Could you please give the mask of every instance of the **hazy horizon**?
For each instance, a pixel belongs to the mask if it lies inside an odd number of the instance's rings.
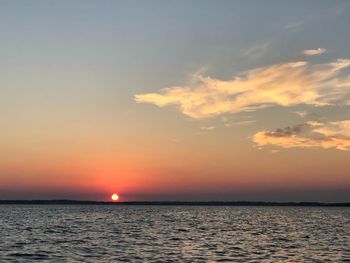
[[[277,202],[306,202],[341,203],[349,202],[350,193],[350,189],[337,189],[333,190],[321,189],[299,189],[297,190],[280,190],[241,192],[233,192],[195,193],[182,193],[179,197],[179,193],[175,194],[163,193],[141,193],[135,194],[121,193],[119,194],[121,198],[119,201],[125,202],[144,201],[188,201],[192,202],[203,201],[230,201],[234,202],[238,201]],[[2,193],[2,197],[0,200],[66,200],[89,201],[110,201],[110,193],[98,192],[87,193],[83,192],[74,193],[62,191],[63,192],[56,191],[52,192],[24,191],[17,192],[0,190]]]

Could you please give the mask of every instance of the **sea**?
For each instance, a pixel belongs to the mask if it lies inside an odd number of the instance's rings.
[[[143,206],[73,205],[0,205],[0,262],[167,262],[350,262],[350,207],[296,207],[224,206]]]

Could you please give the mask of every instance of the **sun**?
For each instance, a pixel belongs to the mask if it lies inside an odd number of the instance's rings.
[[[113,194],[112,193],[111,198],[113,201],[117,201],[119,198],[118,194]]]

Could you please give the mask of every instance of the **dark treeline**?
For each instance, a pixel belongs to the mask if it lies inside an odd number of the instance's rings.
[[[291,206],[308,207],[312,206],[319,207],[350,207],[350,203],[331,203],[309,202],[274,202],[252,201],[145,201],[123,202],[113,202],[91,201],[67,200],[0,200],[0,204],[6,205],[7,204],[18,204],[29,205],[33,204],[38,205],[138,205],[179,206]]]

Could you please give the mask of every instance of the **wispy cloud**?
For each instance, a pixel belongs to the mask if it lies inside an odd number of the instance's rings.
[[[253,116],[249,115],[245,116],[236,116],[234,119],[226,117],[226,116],[221,117],[222,122],[223,122],[225,127],[240,126],[245,126],[250,125],[258,121],[254,119],[253,118],[252,120]]]
[[[217,128],[214,126],[204,126],[199,128],[204,131],[211,131]]]
[[[304,55],[311,56],[320,55],[326,52],[326,49],[323,48],[320,48],[316,49],[304,50],[303,53]]]
[[[224,123],[225,128],[226,127],[239,126],[245,126],[250,125],[258,121],[254,120],[245,120],[245,121],[229,122]]]
[[[295,115],[296,114],[302,118],[317,119],[322,119],[321,116],[318,115],[318,114],[306,111],[295,111]]]
[[[262,57],[271,46],[272,44],[272,40],[268,40],[257,44],[248,48],[243,51],[243,56],[249,59],[258,59]]]
[[[299,116],[303,118],[307,116],[308,116],[309,113],[305,111],[296,111],[295,113]]]
[[[273,131],[263,131],[256,133],[253,137],[254,143],[260,148],[269,145],[278,146],[284,148],[322,148],[327,149],[332,148],[345,151],[350,151],[350,120],[346,120],[342,121],[332,122],[327,123],[313,122],[309,122],[291,127],[284,128]]]
[[[187,86],[176,86],[163,89],[159,92],[135,95],[135,101],[138,103],[146,103],[153,104],[159,107],[163,107],[172,105],[177,106],[182,113],[193,118],[202,118],[216,116],[221,114],[254,111],[261,108],[277,105],[282,106],[288,106],[300,104],[306,104],[318,106],[329,105],[342,100],[344,93],[350,93],[350,77],[341,74],[341,70],[350,66],[350,59],[339,59],[330,63],[320,64],[312,64],[305,61],[301,61],[282,63],[254,69],[242,73],[229,80],[221,80],[201,75],[194,75],[193,78]]]
[[[287,23],[284,27],[286,29],[292,29],[300,27],[306,22],[302,20],[298,20],[300,21],[295,21]]]

